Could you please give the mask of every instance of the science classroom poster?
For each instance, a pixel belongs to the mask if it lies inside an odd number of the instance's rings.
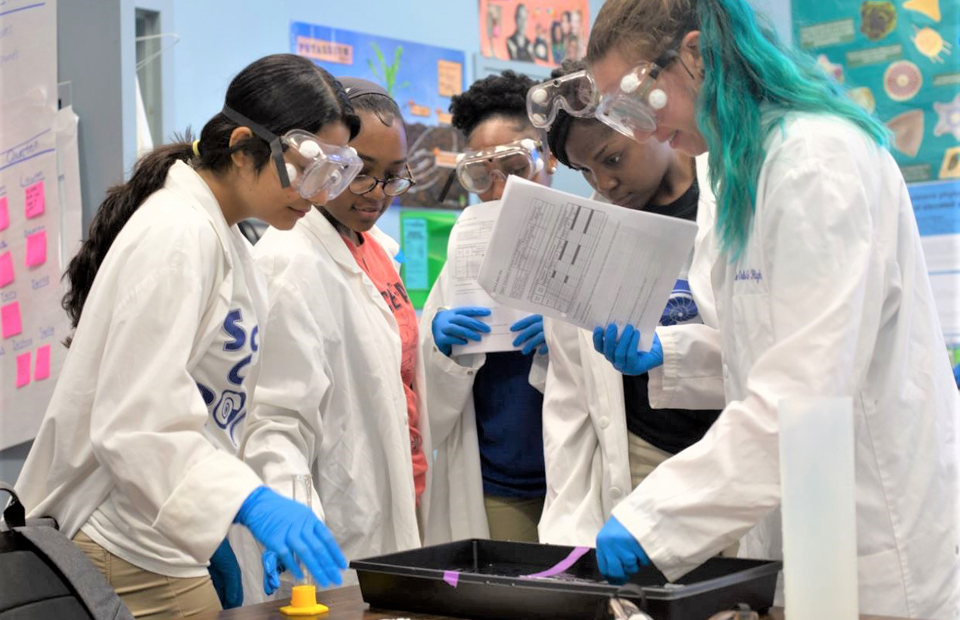
[[[290,33],[291,51],[314,62],[338,77],[358,77],[380,84],[398,103],[405,122],[410,166],[417,184],[399,199],[402,206],[461,207],[466,205],[466,192],[456,184],[447,194],[445,202],[441,205],[439,198],[449,176],[455,156],[462,148],[459,135],[450,125],[449,105],[451,97],[462,93],[465,87],[465,54],[461,51],[300,22],[292,22]]]
[[[792,9],[796,44],[815,55],[822,67],[840,82],[851,98],[880,119],[892,130],[894,155],[908,184],[924,246],[925,256],[943,328],[955,362],[960,361],[960,0],[794,0]]]
[[[484,57],[533,63],[550,66],[559,66],[565,59],[580,60],[585,56],[589,27],[589,0],[479,0],[479,14],[481,51]]]

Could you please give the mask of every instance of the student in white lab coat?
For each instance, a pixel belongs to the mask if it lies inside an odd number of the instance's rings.
[[[280,493],[290,493],[292,474],[313,474],[313,508],[321,516],[350,560],[420,547],[418,520],[425,522],[430,499],[427,455],[432,454],[416,315],[393,261],[399,246],[375,225],[392,202],[415,183],[407,161],[407,145],[401,111],[384,89],[364,79],[342,78],[349,98],[361,119],[361,131],[351,143],[364,163],[361,172],[341,195],[311,210],[293,230],[269,229],[255,247],[257,265],[266,276],[269,288],[269,339],[262,348],[262,368],[242,450],[244,460]],[[279,585],[279,569],[274,552],[265,553],[263,589],[270,595]],[[255,561],[244,561],[246,571],[255,571]]]
[[[700,348],[702,334],[716,329],[717,323],[709,272],[716,257],[711,240],[715,203],[704,175],[699,181],[694,158],[656,142],[640,143],[619,133],[591,117],[576,118],[562,108],[576,108],[592,85],[581,61],[566,61],[548,82],[535,86],[530,97],[540,102],[539,109],[553,120],[546,129],[549,149],[559,162],[581,173],[603,200],[628,208],[696,221],[699,226],[694,260],[677,283],[657,331],[655,345],[664,363],[616,367],[595,349],[594,333],[560,321],[545,319],[545,333],[551,356],[544,395],[543,424],[547,488],[546,504],[539,528],[541,542],[591,546],[614,506],[663,461],[699,440],[717,417],[724,404],[719,352],[715,347]]]
[[[63,302],[75,328],[66,362],[35,442],[18,481],[17,490],[31,516],[51,516],[102,571],[135,617],[180,618],[221,608],[206,567],[232,522],[247,526],[256,539],[292,563],[298,557],[321,583],[338,583],[345,562],[328,530],[308,509],[267,489],[253,470],[233,455],[233,442],[256,383],[267,303],[248,245],[235,224],[252,216],[289,230],[311,206],[300,185],[287,182],[285,173],[328,160],[327,169],[301,176],[317,189],[309,200],[323,200],[341,168],[333,161],[341,157],[357,123],[336,80],[307,60],[291,55],[274,55],[256,61],[235,76],[227,91],[224,108],[204,126],[199,140],[160,147],[140,160],[128,182],[111,189],[93,220],[89,234],[67,271],[71,287]],[[311,154],[302,154],[286,138],[295,129],[325,144]]]
[[[886,147],[887,130],[842,94],[811,58],[785,48],[771,30],[758,24],[746,0],[609,0],[600,11],[589,43],[588,64],[602,96],[596,117],[639,139],[655,138],[693,156],[709,152],[711,178],[717,197],[716,233],[722,253],[711,274],[719,319],[727,407],[701,441],[661,465],[614,512],[596,539],[601,571],[617,580],[651,560],[670,580],[678,578],[744,534],[740,554],[749,557],[780,557],[780,501],[777,406],[781,399],[808,396],[853,398],[855,421],[856,497],[860,606],[863,613],[916,618],[955,618],[958,604],[958,527],[957,422],[960,400],[953,382],[909,195],[899,169]],[[629,346],[621,349],[626,363],[643,356]]]
[[[545,494],[541,414],[543,381],[548,358],[543,336],[543,318],[535,314],[514,323],[516,351],[490,353],[454,354],[451,346],[479,340],[490,329],[482,322],[488,308],[454,307],[446,297],[449,274],[445,265],[432,289],[421,314],[421,338],[427,369],[431,426],[437,458],[432,476],[436,497],[425,539],[429,544],[474,537],[535,542]],[[528,77],[508,71],[476,81],[466,92],[451,99],[452,124],[466,135],[468,145],[457,166],[460,182],[485,202],[500,199],[508,176],[513,174],[548,185],[557,163],[543,154],[544,149],[525,112],[526,91],[535,83]]]

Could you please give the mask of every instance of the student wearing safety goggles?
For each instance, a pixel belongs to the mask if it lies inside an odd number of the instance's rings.
[[[530,89],[527,100],[531,121],[547,130],[549,149],[562,164],[581,172],[597,193],[595,198],[633,209],[696,221],[700,230],[691,264],[678,281],[656,333],[654,348],[660,358],[680,361],[666,365],[652,362],[650,356],[629,363],[603,347],[617,339],[604,340],[605,325],[592,332],[546,318],[544,332],[552,355],[543,405],[547,498],[539,529],[541,542],[569,545],[591,545],[614,507],[660,463],[698,441],[715,420],[724,404],[719,358],[688,355],[706,330],[716,329],[716,317],[709,270],[715,258],[711,243],[704,244],[713,226],[714,199],[708,184],[699,184],[697,163],[704,174],[706,163],[655,141],[640,143],[611,129],[589,114],[594,87],[581,62],[566,61],[549,80]]]
[[[727,406],[702,440],[659,466],[629,497],[615,507],[596,540],[601,572],[619,581],[650,561],[673,581],[742,536],[740,555],[763,558],[781,557],[778,403],[784,399],[809,396],[851,398],[854,410],[858,572],[860,613],[921,618],[953,617],[960,601],[957,422],[960,401],[944,351],[945,344],[909,194],[900,171],[889,151],[887,128],[845,96],[812,58],[786,48],[772,30],[758,23],[746,0],[607,0],[600,12],[588,48],[588,65],[602,95],[646,107],[653,122],[643,126],[645,116],[626,106],[614,126],[639,138],[649,136],[694,156],[709,152],[710,176],[717,200],[715,235],[721,251],[711,274],[718,312],[719,338]],[[643,356],[627,345],[625,359]]]
[[[232,522],[243,526],[266,548],[281,555],[300,575],[299,562],[322,584],[338,584],[346,563],[329,531],[313,512],[265,486],[260,477],[235,455],[258,374],[262,347],[268,342],[265,288],[237,222],[255,217],[279,229],[291,229],[316,200],[333,195],[345,170],[339,164],[311,174],[310,196],[292,182],[284,161],[297,146],[282,139],[295,131],[339,155],[360,126],[337,81],[308,60],[285,54],[265,57],[244,68],[228,85],[224,109],[205,124],[198,141],[183,140],[156,149],[139,160],[129,181],[112,188],[93,219],[90,232],[65,273],[71,284],[63,304],[75,327],[66,361],[37,437],[18,480],[17,490],[30,516],[50,516],[99,569],[135,617],[171,619],[202,615],[243,603],[236,560],[224,538]]]
[[[483,321],[490,309],[477,307],[448,308],[445,292],[449,275],[445,266],[430,294],[421,317],[422,346],[428,367],[428,392],[437,458],[433,479],[436,493],[449,499],[444,505],[432,510],[427,542],[443,542],[473,537],[535,541],[545,493],[541,415],[542,387],[548,357],[543,338],[543,319],[538,315],[527,316],[511,327],[518,334],[512,352],[454,355],[451,346],[479,340],[490,330]],[[529,78],[508,71],[480,80],[452,101],[453,124],[467,137],[467,150],[459,160],[457,173],[462,185],[485,201],[500,200],[507,177],[513,174],[548,185],[556,164],[552,157],[545,157],[536,132],[525,116],[525,94],[533,82]]]
[[[432,453],[423,388],[423,361],[420,357],[417,318],[394,261],[399,245],[375,226],[389,205],[415,183],[407,163],[407,144],[401,111],[384,89],[371,82],[355,78],[341,78],[349,102],[360,118],[361,131],[350,143],[360,163],[340,194],[316,204],[290,232],[270,228],[254,249],[257,263],[267,278],[269,289],[268,341],[262,348],[262,367],[242,449],[243,459],[278,491],[290,493],[292,475],[311,474],[314,484],[312,506],[324,519],[349,560],[419,547],[418,510],[424,515],[430,498],[426,456]],[[275,554],[269,551],[262,557],[263,577],[259,595],[277,589],[281,570]],[[258,560],[245,562],[248,573],[259,573]]]

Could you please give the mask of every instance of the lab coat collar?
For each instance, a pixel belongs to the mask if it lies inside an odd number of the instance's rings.
[[[175,193],[188,203],[206,212],[210,219],[224,249],[224,254],[228,267],[232,269],[232,262],[230,250],[231,244],[231,228],[226,221],[221,208],[211,189],[193,168],[183,161],[179,161],[170,168],[164,186],[168,190]]]
[[[342,268],[351,273],[363,274],[362,270],[337,229],[317,207],[306,214],[298,226],[303,226],[314,236],[338,264]]]

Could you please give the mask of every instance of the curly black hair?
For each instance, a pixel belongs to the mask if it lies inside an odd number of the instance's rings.
[[[449,110],[452,115],[452,124],[468,138],[481,123],[492,117],[507,117],[519,120],[529,125],[526,108],[526,96],[529,89],[535,85],[534,79],[507,69],[499,75],[492,75],[475,82],[463,94],[452,97]]]

